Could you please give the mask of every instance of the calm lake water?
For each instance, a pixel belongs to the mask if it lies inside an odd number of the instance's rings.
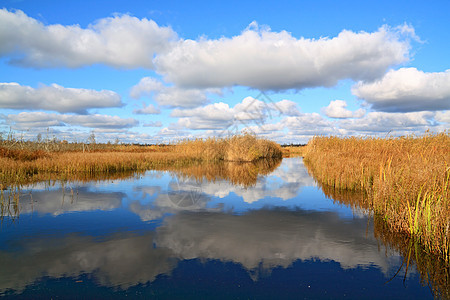
[[[171,172],[151,171],[126,179],[118,179],[85,183],[78,182],[49,184],[36,184],[21,190],[19,205],[2,205],[2,221],[0,231],[0,296],[19,298],[122,298],[126,297],[183,299],[228,298],[260,299],[271,298],[319,299],[336,298],[360,299],[365,298],[422,299],[433,298],[433,290],[422,281],[415,264],[405,262],[406,258],[397,250],[391,248],[375,237],[373,220],[361,209],[355,209],[327,197],[308,174],[300,158],[284,159],[269,175],[254,174],[254,182],[236,180],[228,173],[213,180],[198,180],[202,171]],[[215,174],[208,174],[208,179],[213,179]]]

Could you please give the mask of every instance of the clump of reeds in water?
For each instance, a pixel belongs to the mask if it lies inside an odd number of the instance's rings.
[[[450,136],[448,132],[437,134],[428,134],[418,137],[412,136],[393,138],[361,138],[315,137],[308,144],[304,154],[305,164],[314,177],[320,182],[337,189],[360,190],[366,193],[369,198],[370,204],[375,213],[382,217],[391,230],[408,234],[413,237],[429,251],[438,255],[450,263],[450,204],[449,200],[450,190]]]
[[[247,162],[256,161],[263,158],[282,158],[282,151],[281,146],[274,142],[264,139],[257,138],[256,136],[249,134],[244,134],[221,138],[214,138],[190,140],[183,141],[176,145],[177,150],[191,156],[197,157],[198,159],[206,161],[224,161]]]

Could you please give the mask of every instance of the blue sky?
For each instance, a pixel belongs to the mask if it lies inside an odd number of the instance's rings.
[[[264,2],[245,1],[64,1],[1,0],[0,5],[0,133],[5,137],[10,130],[27,139],[34,139],[39,133],[71,141],[85,141],[92,132],[102,142],[119,140],[123,142],[154,143],[174,141],[185,138],[219,136],[246,130],[282,143],[306,143],[313,135],[364,136],[420,134],[427,130],[438,132],[450,128],[450,38],[448,14],[450,7],[449,1],[289,1]]]

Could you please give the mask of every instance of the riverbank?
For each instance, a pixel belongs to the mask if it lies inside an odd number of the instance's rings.
[[[428,134],[418,137],[414,136],[382,139],[378,138],[360,138],[316,137],[309,142],[303,154],[306,166],[317,181],[332,188],[354,191],[363,191],[367,196],[368,205],[375,213],[384,219],[388,228],[394,232],[405,233],[419,241],[422,246],[428,251],[442,257],[445,261],[450,262],[450,156],[450,134],[446,132],[437,134]]]
[[[253,162],[265,158],[281,158],[282,154],[281,147],[276,143],[250,135],[239,135],[225,138],[219,138],[187,140],[171,145],[155,145],[149,146],[94,144],[47,143],[6,141],[0,142],[0,188],[4,188],[10,185],[27,183],[44,178],[49,174],[58,179],[64,179],[79,175],[111,174],[118,172],[143,171],[147,170],[178,167],[186,166],[200,162],[224,161],[247,162]]]

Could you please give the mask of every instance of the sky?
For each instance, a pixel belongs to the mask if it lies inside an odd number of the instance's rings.
[[[244,131],[285,144],[305,143],[314,136],[387,136],[420,135],[427,131],[440,132],[450,129],[450,1],[332,1],[170,1],[118,0],[114,1],[22,0],[0,0],[0,133],[4,139],[10,134],[22,139],[55,138],[72,142],[86,142],[94,135],[97,142],[114,142],[147,144],[175,142],[184,139],[228,136]]]

